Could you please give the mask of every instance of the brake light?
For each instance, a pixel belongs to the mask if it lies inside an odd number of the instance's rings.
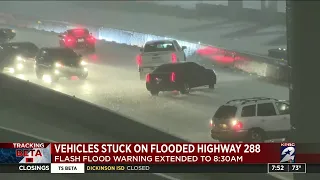
[[[215,123],[214,125],[213,120],[210,120],[210,125],[211,127],[215,127]]]
[[[87,39],[90,43],[94,43],[96,40],[93,36],[89,36]]]
[[[172,53],[171,56],[172,63],[176,63],[177,61],[177,57],[175,53]]]
[[[232,128],[235,130],[239,130],[243,128],[243,123],[237,120],[232,120],[231,123]]]
[[[175,82],[176,80],[176,75],[173,71],[171,74],[170,80],[172,81],[170,82]]]
[[[66,37],[65,40],[65,45],[69,47],[69,46],[73,46],[75,42],[75,39],[74,38],[69,36],[70,37]]]
[[[146,82],[149,83],[151,79],[150,74],[149,72],[146,76]]]
[[[142,65],[142,56],[140,53],[138,56],[137,54],[136,61],[136,62],[138,66]]]
[[[64,39],[68,42],[71,42],[75,39],[72,37],[66,37],[66,39]]]
[[[83,35],[85,31],[83,30],[85,29],[74,29],[73,32],[74,34],[79,35]]]

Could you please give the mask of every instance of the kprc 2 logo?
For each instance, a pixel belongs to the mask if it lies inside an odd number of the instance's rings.
[[[280,153],[281,151],[280,159],[280,163],[294,163],[295,161],[295,143],[281,143]]]

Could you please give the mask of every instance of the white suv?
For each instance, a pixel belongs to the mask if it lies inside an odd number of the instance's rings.
[[[232,100],[218,108],[210,123],[211,127],[211,137],[222,142],[237,142],[241,141],[252,142],[263,142],[266,140],[284,138],[288,136],[292,128],[290,122],[289,105],[288,101],[279,100],[271,98],[261,97],[252,97],[254,98],[238,99]]]

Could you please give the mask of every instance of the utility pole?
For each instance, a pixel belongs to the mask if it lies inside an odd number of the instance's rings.
[[[319,20],[320,14],[320,1],[305,1],[291,0],[287,2],[287,18],[288,54],[289,63],[292,68],[291,79],[291,90],[290,94],[291,108],[291,122],[296,129],[293,133],[292,140],[297,143],[320,143],[319,132],[320,134],[320,83],[319,79],[320,61],[319,53],[320,31],[320,24]],[[319,146],[306,144],[299,146],[298,144],[296,154],[303,153],[307,153],[311,151],[320,153]],[[294,174],[294,180],[313,180],[320,179],[320,174]]]

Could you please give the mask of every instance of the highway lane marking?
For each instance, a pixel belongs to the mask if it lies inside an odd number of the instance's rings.
[[[51,139],[50,139],[42,137],[29,133],[14,129],[5,127],[4,126],[0,126],[0,130],[1,129],[11,132],[25,136],[29,137],[43,141],[48,142],[57,143],[59,142]],[[169,180],[182,180],[165,174],[159,173],[150,173],[152,174],[163,178]]]

